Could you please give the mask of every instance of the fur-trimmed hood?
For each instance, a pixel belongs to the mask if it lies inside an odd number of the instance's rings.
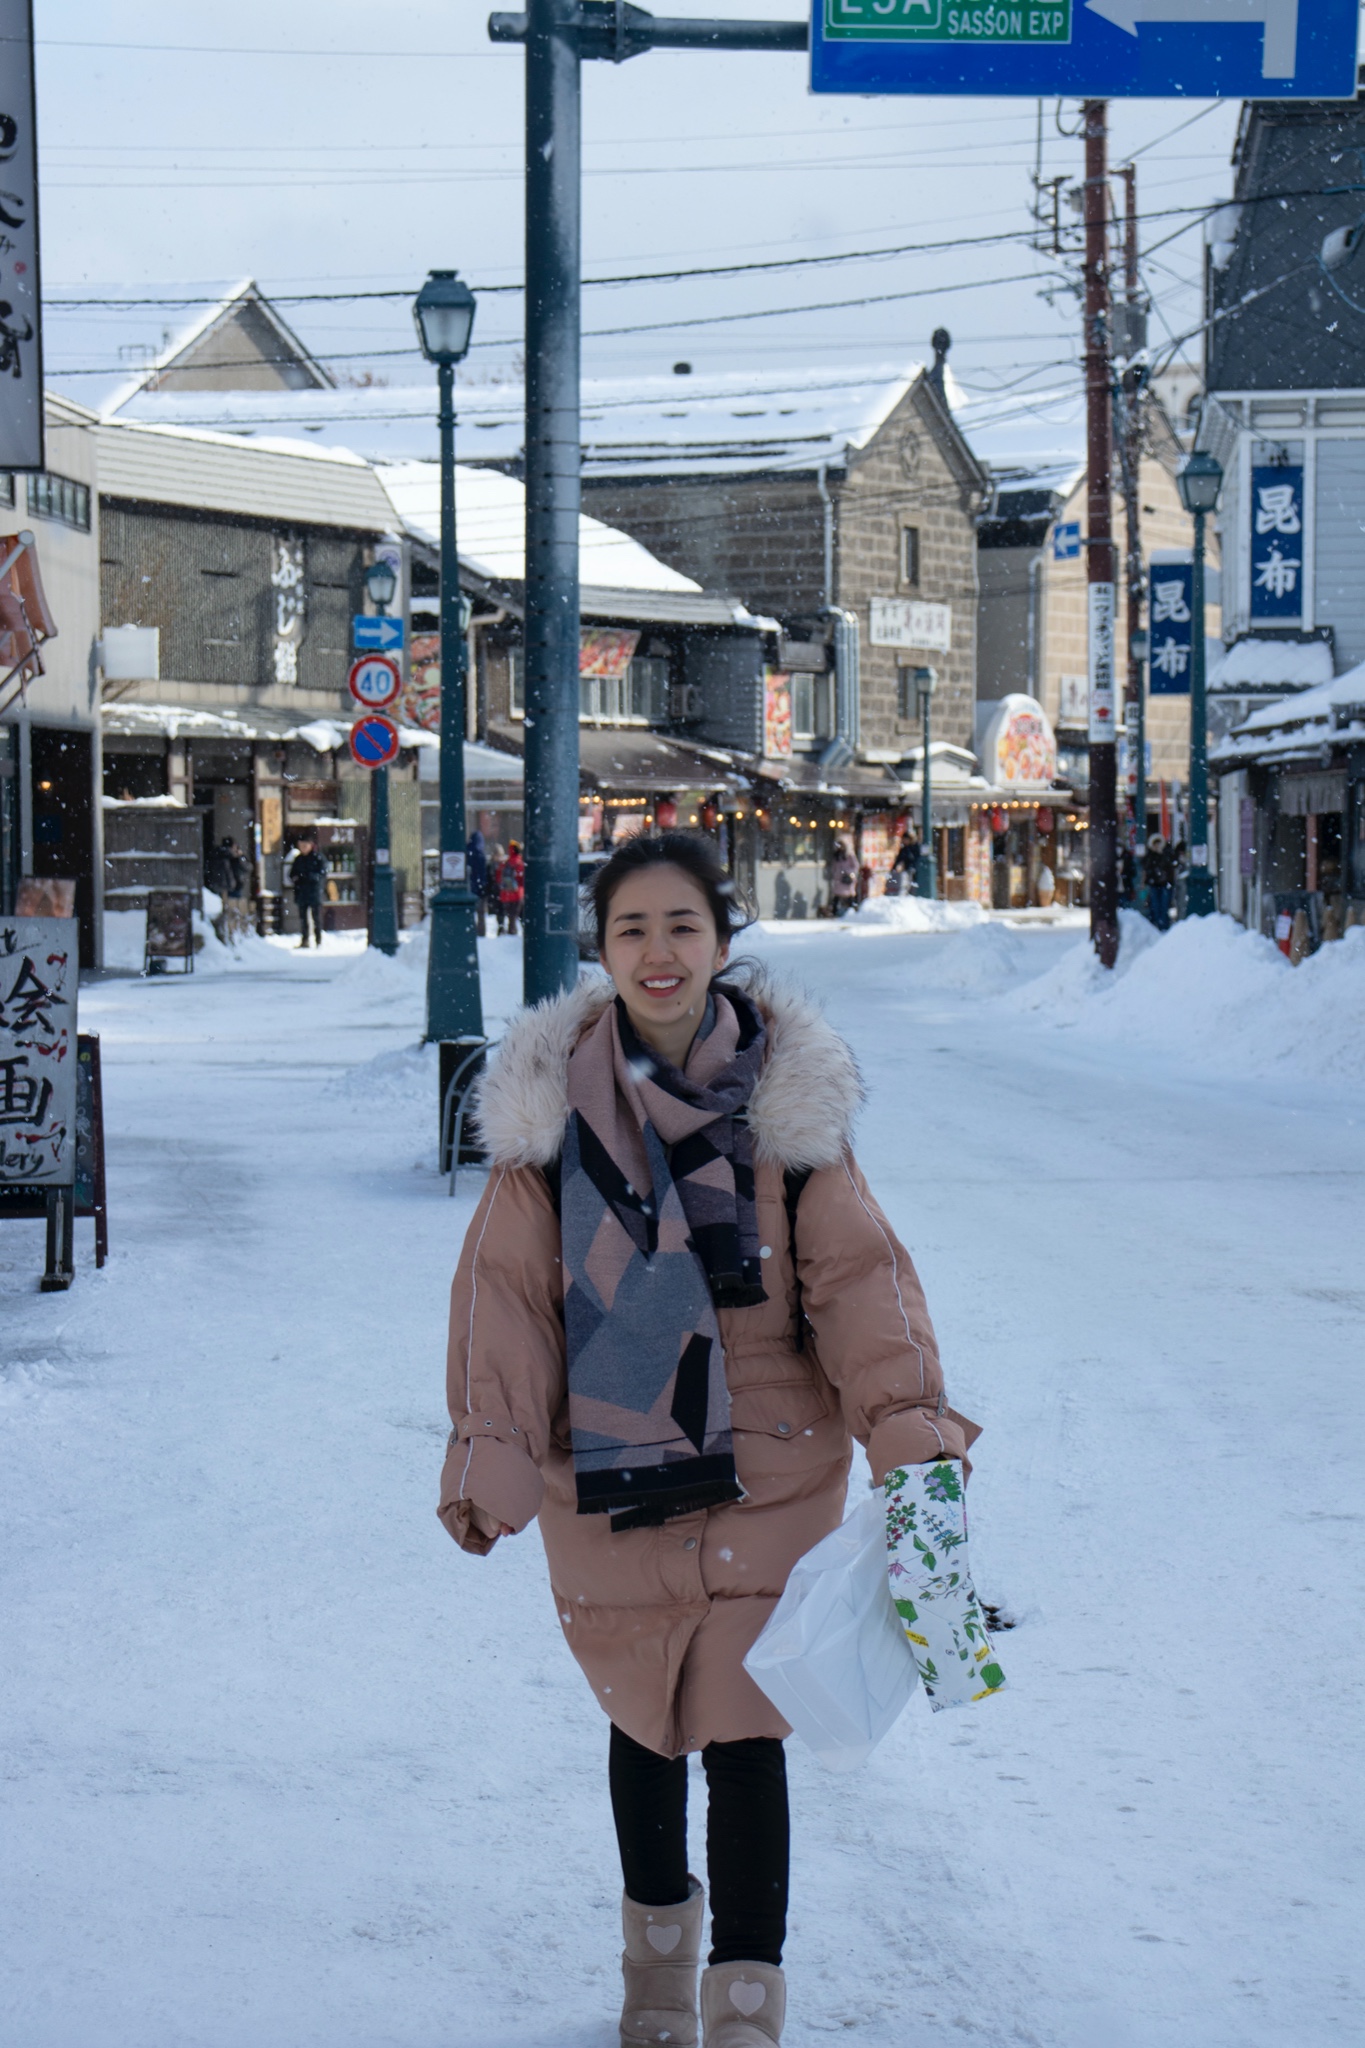
[[[764,1016],[769,1036],[767,1056],[748,1108],[757,1159],[801,1171],[837,1165],[850,1141],[853,1121],[862,1099],[862,1082],[851,1052],[804,993],[769,976],[764,968],[748,963],[731,969],[724,978],[746,989]],[[611,1001],[614,992],[608,979],[595,977],[515,1018],[477,1091],[474,1115],[495,1165],[547,1167],[560,1153],[567,1114],[567,1065],[574,1047]]]

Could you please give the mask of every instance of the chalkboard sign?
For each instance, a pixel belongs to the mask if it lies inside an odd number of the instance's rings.
[[[47,1189],[71,1186],[75,1175],[76,1143],[78,925],[74,918],[0,918],[0,1185]]]

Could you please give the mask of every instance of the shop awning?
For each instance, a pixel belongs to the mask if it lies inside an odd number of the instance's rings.
[[[886,766],[852,762],[838,766],[822,766],[816,757],[803,755],[784,758],[766,757],[755,764],[753,773],[789,793],[894,802],[899,800],[902,790],[893,772]]]
[[[686,791],[747,791],[749,781],[732,755],[722,750],[697,747],[662,736],[647,728],[580,729],[580,786],[585,794],[654,795]]]

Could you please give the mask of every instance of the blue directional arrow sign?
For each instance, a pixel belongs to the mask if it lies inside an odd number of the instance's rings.
[[[405,624],[402,619],[384,616],[353,615],[353,646],[355,650],[384,652],[401,650],[405,640]]]
[[[1357,0],[1016,0],[969,0],[812,0],[811,86],[816,93],[1029,95],[1351,99],[1356,91]]]

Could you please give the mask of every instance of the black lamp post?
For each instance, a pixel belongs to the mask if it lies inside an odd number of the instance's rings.
[[[1199,916],[1214,914],[1216,903],[1208,836],[1207,739],[1205,636],[1205,519],[1216,510],[1223,481],[1223,469],[1216,459],[1205,451],[1196,451],[1189,457],[1177,478],[1182,503],[1194,520],[1193,572],[1192,576],[1191,717],[1189,783],[1189,870],[1186,889],[1186,915]]]
[[[390,957],[398,952],[398,929],[391,847],[389,771],[386,764],[371,771],[371,895],[369,944]],[[384,616],[395,595],[399,575],[391,562],[381,557],[368,568],[365,578],[367,590],[379,616]]]
[[[921,791],[922,801],[921,850],[917,867],[916,886],[918,894],[931,900],[937,898],[937,868],[932,816],[931,727],[931,704],[937,681],[936,671],[931,666],[915,668],[913,674],[922,723]]]
[[[438,888],[431,907],[426,1038],[441,1045],[441,1103],[450,1077],[484,1035],[479,981],[474,900],[468,884],[464,776],[466,653],[462,627],[455,512],[453,368],[468,352],[476,305],[473,293],[454,271],[432,271],[414,303],[414,317],[423,353],[438,369],[440,454],[440,867]]]

